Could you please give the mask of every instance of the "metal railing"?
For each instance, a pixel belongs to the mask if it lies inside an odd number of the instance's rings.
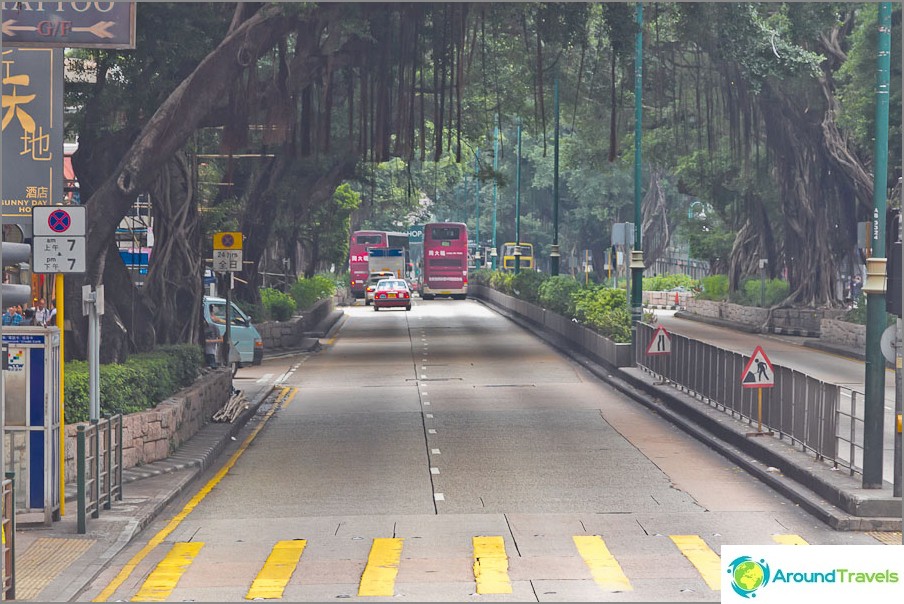
[[[85,534],[87,530],[87,517],[90,512],[92,518],[99,518],[101,508],[109,510],[114,500],[122,501],[122,415],[117,415],[112,417],[93,421],[88,424],[80,424],[77,428],[77,506],[78,510],[77,529],[79,534]]]
[[[2,588],[0,594],[3,600],[15,600],[15,541],[16,537],[14,477],[14,473],[6,472],[6,479],[2,481],[2,490],[0,490],[0,504],[2,504],[2,523],[0,523],[0,536],[2,536],[2,574]]]
[[[764,428],[776,433],[780,439],[787,438],[819,459],[849,469],[851,474],[862,471],[862,438],[863,432],[862,393],[819,380],[795,370],[773,364],[775,387],[763,389],[762,421]],[[716,408],[754,424],[758,418],[757,389],[741,387],[741,376],[750,357],[676,334],[670,334],[671,354],[648,356],[644,346],[635,347],[635,360],[638,367],[666,379],[678,388]],[[638,323],[637,342],[650,342],[654,328],[648,324]]]

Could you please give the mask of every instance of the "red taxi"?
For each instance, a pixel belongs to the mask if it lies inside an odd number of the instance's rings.
[[[406,311],[411,311],[411,292],[406,281],[401,279],[382,279],[376,285],[373,295],[373,302],[374,311],[378,311],[382,308],[400,307],[404,307]]]

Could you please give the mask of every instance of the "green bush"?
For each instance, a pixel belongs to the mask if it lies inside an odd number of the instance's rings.
[[[516,297],[535,304],[539,302],[539,288],[544,281],[548,278],[545,274],[532,270],[526,270],[512,275],[511,288],[512,292]]]
[[[702,291],[696,295],[696,298],[705,300],[722,301],[728,299],[729,285],[728,275],[712,275],[702,278]]]
[[[631,343],[631,315],[628,306],[625,290],[600,287],[592,287],[574,293],[575,311],[575,318],[616,343]]]
[[[781,279],[767,279],[765,285],[765,307],[773,306],[783,301],[788,296],[789,290],[789,284]],[[751,277],[747,279],[742,283],[738,300],[739,303],[749,306],[759,306],[761,303],[761,283],[760,279]]]
[[[297,309],[307,309],[314,305],[317,301],[334,295],[336,291],[336,283],[333,278],[327,275],[318,274],[310,278],[300,277],[295,284],[292,285],[291,294],[297,304]]]
[[[267,317],[272,320],[281,321],[285,321],[290,320],[296,309],[296,300],[290,295],[272,288],[264,288],[260,291],[263,306]]]
[[[102,415],[126,414],[152,408],[182,388],[191,385],[195,380],[204,361],[203,351],[198,345],[187,344],[161,347],[153,352],[134,355],[125,363],[101,365],[100,370],[100,394]],[[89,414],[89,380],[87,363],[82,361],[72,361],[65,364],[65,410],[67,422],[87,421]]]
[[[682,287],[691,290],[699,287],[699,281],[685,274],[667,274],[643,278],[643,291],[668,291],[678,287]]]
[[[493,273],[492,269],[482,268],[472,271],[469,277],[469,281],[478,284],[478,285],[489,286]]]
[[[551,277],[542,283],[539,288],[539,303],[545,308],[562,315],[570,317],[574,316],[574,303],[573,296],[575,292],[580,291],[583,286],[570,276],[564,275]]]
[[[510,295],[512,295],[512,290],[511,286],[514,275],[513,273],[509,273],[497,270],[490,276],[490,286],[500,292]]]

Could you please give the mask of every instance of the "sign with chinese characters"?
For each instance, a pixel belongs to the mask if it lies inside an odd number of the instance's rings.
[[[85,237],[72,236],[68,237],[63,236],[59,237],[33,237],[33,269],[35,273],[86,273],[86,252]]]
[[[2,2],[2,42],[4,47],[36,47],[134,49],[136,36],[136,2],[121,2]]]
[[[31,225],[32,206],[58,203],[63,197],[63,49],[20,48],[2,50],[2,130],[3,162],[2,215],[5,222]]]
[[[213,270],[217,272],[237,272],[242,270],[243,254],[242,250],[220,249],[213,250]]]

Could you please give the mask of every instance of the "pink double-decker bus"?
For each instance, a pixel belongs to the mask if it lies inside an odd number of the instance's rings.
[[[372,230],[361,230],[352,232],[349,248],[349,264],[350,288],[353,295],[357,298],[364,298],[365,289],[369,274],[369,259],[368,248],[401,248],[405,250],[406,266],[408,262],[409,240],[407,233]]]
[[[421,294],[423,299],[430,300],[437,296],[450,296],[455,299],[465,299],[468,291],[468,241],[467,228],[464,223],[446,222],[442,223],[427,223],[424,228],[423,259],[423,280]]]

